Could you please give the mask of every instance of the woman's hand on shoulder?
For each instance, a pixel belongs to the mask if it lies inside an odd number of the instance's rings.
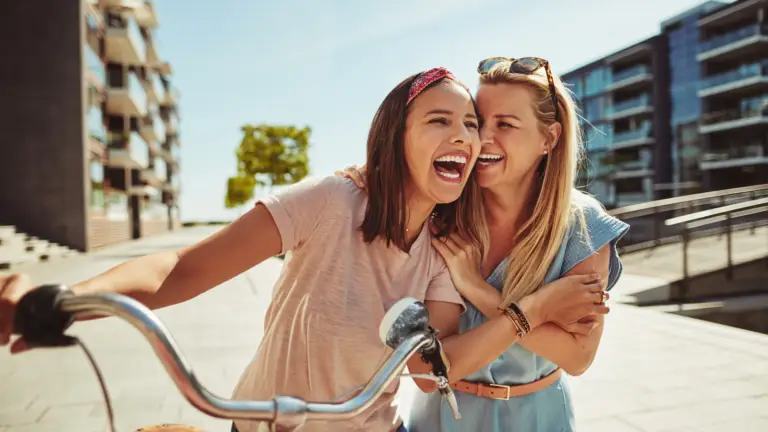
[[[481,273],[481,262],[482,258],[479,249],[473,244],[456,233],[452,233],[439,238],[435,236],[437,228],[429,221],[431,230],[433,232],[432,241],[433,246],[443,258],[450,273],[451,278],[456,288],[462,295],[466,297],[469,290],[474,287],[483,286],[484,282]]]
[[[359,189],[366,190],[365,177],[366,179],[366,165],[365,164],[361,165],[356,165],[347,167],[343,170],[338,170],[333,174],[339,177],[351,179]]]

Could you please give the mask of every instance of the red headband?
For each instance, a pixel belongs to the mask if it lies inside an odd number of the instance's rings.
[[[443,78],[448,78],[457,81],[454,75],[444,67],[437,67],[421,73],[413,82],[409,90],[409,96],[407,101],[407,105],[426,88],[433,83]]]

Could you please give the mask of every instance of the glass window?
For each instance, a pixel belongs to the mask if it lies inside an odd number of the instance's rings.
[[[100,106],[90,106],[87,110],[86,119],[86,123],[89,135],[99,140],[104,143],[106,143],[106,130],[103,123],[102,112]]]
[[[584,115],[587,120],[591,122],[598,121],[604,118],[604,111],[606,104],[605,97],[598,97],[587,100],[584,105],[585,111]]]
[[[577,78],[572,78],[570,82],[568,83],[571,85],[571,89],[575,96],[575,97],[580,99],[582,97],[584,93],[583,82],[581,77],[575,77]]]
[[[585,96],[591,96],[603,92],[605,88],[610,82],[610,70],[605,68],[598,68],[588,72],[586,79]]]
[[[586,131],[586,140],[585,145],[588,151],[592,152],[593,151],[604,150],[609,148],[613,138],[613,129],[611,124],[599,124],[597,125],[585,125]]]
[[[128,220],[128,197],[124,194],[112,192],[106,195],[107,211],[107,217],[112,220]]]
[[[90,200],[91,208],[102,210],[105,208],[104,177],[104,167],[100,161],[92,159],[89,166],[90,170],[91,186],[90,190],[91,192],[91,198]]]
[[[103,184],[104,178],[104,168],[101,162],[97,160],[91,160],[90,165],[90,174],[92,183],[98,183],[99,185]]]

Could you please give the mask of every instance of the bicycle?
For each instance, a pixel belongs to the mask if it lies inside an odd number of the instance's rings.
[[[208,391],[197,379],[170,334],[159,319],[150,309],[130,297],[118,294],[104,294],[76,296],[65,285],[42,285],[27,293],[17,305],[14,322],[14,333],[20,335],[30,348],[53,348],[80,345],[94,368],[105,399],[110,431],[115,431],[113,414],[109,395],[101,373],[91,353],[78,338],[64,333],[76,320],[95,316],[114,316],[125,320],[141,332],[150,343],[177,388],[194,407],[207,415],[230,420],[241,419],[267,422],[273,432],[289,432],[298,430],[311,420],[333,420],[340,421],[352,418],[369,408],[391,382],[398,377],[409,377],[431,379],[437,383],[438,389],[451,408],[455,419],[460,419],[455,397],[448,382],[446,362],[435,330],[429,326],[429,313],[423,303],[411,298],[401,299],[389,309],[380,323],[379,332],[380,340],[393,350],[369,381],[354,390],[362,389],[352,398],[342,402],[310,402],[291,396],[277,396],[267,401],[246,401],[221,398]],[[408,360],[418,352],[431,367],[431,374],[401,374]],[[165,424],[141,428],[136,431],[173,432],[203,432],[190,426]]]

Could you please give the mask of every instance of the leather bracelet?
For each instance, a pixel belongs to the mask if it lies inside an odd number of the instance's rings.
[[[517,304],[518,303],[512,302],[509,306],[510,309],[514,309],[517,315],[521,321],[523,326],[524,326],[526,333],[530,332],[531,328],[529,323],[525,315]]]
[[[503,314],[509,319],[510,319],[515,327],[517,335],[520,338],[524,337],[527,333],[525,326],[521,322],[520,318],[515,311],[509,308],[505,308],[499,307],[498,310]]]

